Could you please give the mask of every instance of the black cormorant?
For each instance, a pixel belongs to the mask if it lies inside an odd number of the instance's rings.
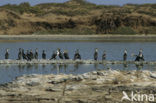
[[[46,59],[46,54],[44,49],[42,52],[42,59]]]
[[[97,60],[98,58],[98,49],[96,47],[94,54],[94,60]]]
[[[79,54],[79,50],[77,49],[74,56],[74,60],[78,60],[77,59],[81,60],[81,55]]]

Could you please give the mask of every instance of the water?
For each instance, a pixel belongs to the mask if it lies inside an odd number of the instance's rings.
[[[101,56],[104,50],[106,50],[107,56],[107,60],[122,60],[122,57],[124,49],[126,48],[128,52],[128,60],[134,60],[135,58],[131,56],[131,53],[138,54],[139,49],[143,49],[143,53],[145,57],[146,61],[152,61],[156,60],[156,42],[140,42],[142,43],[136,42],[135,43],[129,42],[11,42],[7,43],[5,42],[1,42],[0,45],[0,59],[4,59],[4,57],[5,49],[8,48],[10,49],[10,58],[13,59],[17,59],[18,48],[24,48],[25,50],[29,49],[27,50],[33,49],[34,51],[36,47],[37,48],[39,49],[39,58],[41,58],[41,54],[42,50],[45,50],[47,55],[47,58],[50,58],[53,50],[57,50],[55,49],[60,48],[63,50],[68,50],[70,58],[73,58],[74,53],[76,49],[79,49],[81,55],[83,59],[93,59],[93,57],[94,49],[97,48],[99,49],[99,56]],[[101,57],[98,58],[101,59]]]
[[[137,54],[138,54],[139,49],[143,49],[143,53],[146,61],[155,61],[156,59],[156,42],[106,42],[1,42],[0,45],[0,59],[4,59],[5,49],[8,48],[10,49],[9,54],[10,52],[10,58],[13,59],[17,59],[18,48],[24,48],[25,50],[29,49],[35,50],[35,48],[39,48],[39,58],[41,58],[41,54],[42,50],[46,50],[47,58],[50,58],[53,50],[56,50],[57,48],[61,48],[61,50],[68,50],[70,58],[73,58],[74,52],[78,48],[83,59],[93,59],[93,55],[95,48],[99,48],[99,59],[101,59],[100,55],[101,56],[104,50],[106,51],[107,55],[107,60],[122,60],[122,57],[124,49],[126,48],[128,52],[128,60],[134,60],[135,58],[131,56],[132,53]],[[149,65],[139,66],[139,67],[133,64],[126,65],[120,64],[113,65],[109,64],[105,65],[101,64],[97,65],[98,64],[82,64],[76,65],[72,64],[68,65],[56,65],[52,64],[44,65],[16,65],[7,65],[1,64],[0,67],[0,84],[9,82],[15,79],[16,77],[21,76],[25,74],[57,74],[61,73],[70,74],[80,74],[96,70],[100,70],[103,69],[107,70],[109,68],[123,70],[136,70],[140,69],[147,70],[152,70],[150,71],[156,70],[156,65]]]

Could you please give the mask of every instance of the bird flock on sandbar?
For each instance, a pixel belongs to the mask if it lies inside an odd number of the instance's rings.
[[[39,58],[38,59],[39,55],[38,50],[36,47],[35,52],[32,51],[32,48],[31,50],[27,50],[25,54],[25,52],[24,49],[20,48],[19,48],[17,60],[25,60],[30,61],[34,59],[38,60]],[[72,59],[69,56],[68,51],[66,50],[63,51],[63,53],[59,47],[55,52],[54,50],[51,56],[52,57],[48,59],[51,60],[56,60],[58,58],[62,60],[64,59],[65,60]],[[144,50],[140,49],[138,55],[132,55],[135,56],[135,61],[144,61],[143,51]],[[73,60],[80,60],[82,59],[80,53],[79,54],[79,49],[77,49],[74,54],[74,56]],[[99,57],[98,53],[98,49],[96,48],[94,52],[93,57],[95,61],[99,60],[98,57]],[[127,61],[127,51],[125,48],[123,55],[123,61]],[[42,52],[42,57],[41,59],[45,60],[47,59],[46,57],[46,53],[44,49]],[[9,49],[6,49],[5,55],[5,59],[9,59]],[[101,60],[106,60],[106,51],[104,51],[101,57]]]

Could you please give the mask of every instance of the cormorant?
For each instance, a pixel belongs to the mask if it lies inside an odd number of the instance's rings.
[[[34,57],[36,59],[38,59],[38,49],[36,47]]]
[[[68,51],[66,49],[63,54],[65,59],[69,59]]]
[[[44,49],[42,52],[42,59],[46,59],[46,54]]]
[[[22,58],[22,50],[23,49],[19,48],[18,56],[18,60],[21,60]]]
[[[57,55],[57,54],[54,50],[50,60],[55,59],[56,59]]]
[[[58,47],[57,51],[57,55],[58,55],[60,59],[63,59],[63,56],[61,51]]]
[[[94,60],[97,60],[98,58],[98,49],[96,47],[94,54]]]
[[[144,57],[142,52],[143,52],[141,48],[138,55],[136,55],[136,57],[135,61],[144,61]]]
[[[28,60],[28,59],[25,53],[24,54],[24,49],[22,49],[22,56],[24,60]]]
[[[123,61],[126,61],[127,59],[127,50],[125,49],[123,56]]]
[[[74,60],[78,60],[77,59],[81,60],[81,55],[79,54],[79,50],[77,49],[74,56]]]
[[[30,53],[29,50],[27,50],[26,57],[26,58],[29,62],[31,59]]]
[[[30,50],[30,60],[34,59],[34,55],[32,50]]]
[[[9,49],[6,49],[5,58],[5,59],[9,59]]]

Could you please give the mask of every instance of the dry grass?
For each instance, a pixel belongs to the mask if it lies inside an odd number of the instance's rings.
[[[155,34],[156,19],[156,11],[155,4],[141,5],[131,5],[133,4],[124,5],[123,7],[115,6],[95,5],[82,0],[70,0],[69,2],[63,3],[50,3],[37,5],[32,7],[28,3],[24,3],[19,5],[9,5],[1,6],[0,9],[0,34],[23,34],[39,32],[43,33],[49,33],[53,34],[62,33],[69,33],[69,32],[73,33],[77,32],[81,34],[88,34],[86,33],[87,31],[89,35],[91,33],[110,34],[114,34],[118,33],[119,28],[125,27],[126,29],[129,28],[131,29],[126,31],[129,31],[134,30],[134,33],[141,34],[146,32],[145,29],[149,32],[147,33]],[[132,23],[138,22],[132,19],[134,18],[138,18],[139,20],[141,16],[142,17],[144,22],[144,24],[140,23],[141,24],[137,24],[137,28],[133,25],[129,25],[129,23],[134,22]],[[112,22],[116,22],[115,20],[119,15],[121,24],[117,27],[113,28],[109,27]],[[69,22],[70,18],[75,24],[74,28]],[[125,21],[126,16],[129,20]],[[105,24],[104,21],[109,23]],[[124,34],[129,34],[125,32]],[[80,31],[75,31],[75,30],[79,30]],[[122,30],[120,31],[124,31],[126,30]]]

